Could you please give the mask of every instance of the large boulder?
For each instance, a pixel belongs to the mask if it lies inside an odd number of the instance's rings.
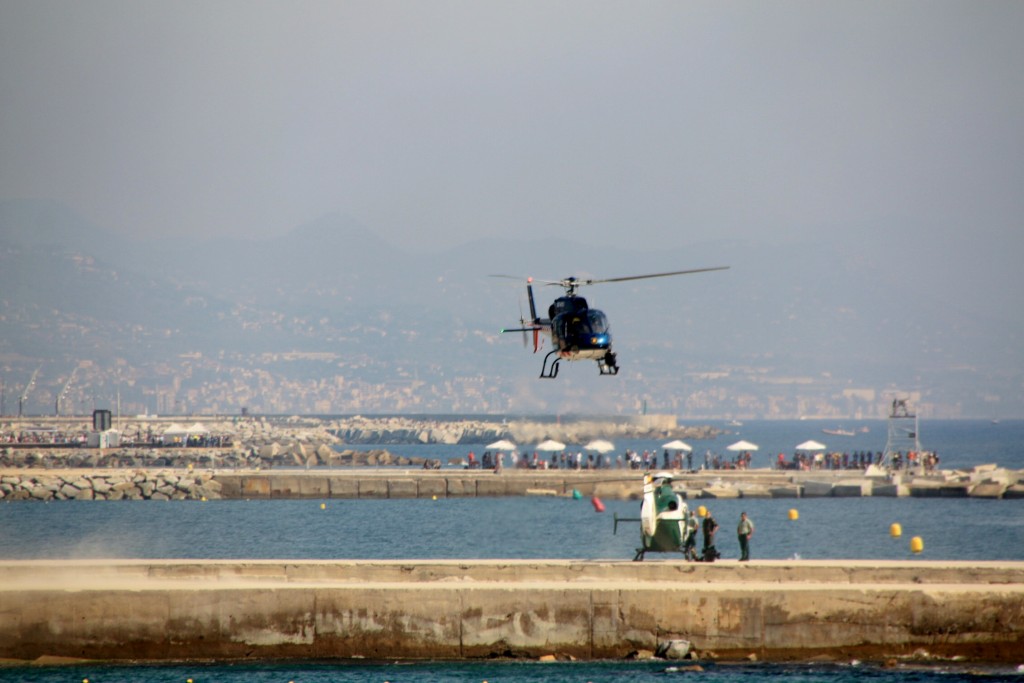
[[[279,456],[282,450],[281,446],[276,442],[270,442],[272,443],[262,445],[259,449],[258,454],[261,459],[269,460]]]
[[[692,645],[691,641],[683,639],[673,639],[664,641],[658,645],[656,652],[656,656],[664,659],[684,659],[688,657],[692,649]]]

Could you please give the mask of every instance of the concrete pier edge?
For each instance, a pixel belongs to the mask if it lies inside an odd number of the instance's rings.
[[[777,660],[938,658],[949,661],[1021,663],[1024,658],[1024,562],[860,561],[767,561],[694,564],[671,559],[639,563],[615,560],[396,560],[392,561],[252,560],[0,561],[0,659],[30,662],[40,657],[109,660],[270,659],[283,658],[456,659],[558,655],[587,659],[621,658],[638,651],[653,651],[666,640],[689,639],[701,658]]]
[[[0,501],[63,500],[94,500],[313,499],[485,497],[570,494],[574,489],[585,495],[613,499],[639,498],[644,472],[637,470],[537,470],[507,469],[503,471],[446,469],[438,471],[384,467],[380,468],[239,470],[217,469],[150,468],[90,470],[76,469],[0,469]],[[753,469],[725,471],[674,472],[674,488],[688,499],[745,498],[793,498],[865,496],[1024,499],[1024,472],[999,470],[1000,481],[994,481],[992,471],[966,473],[951,480],[924,477],[888,479],[859,476],[852,472],[819,470],[805,472]]]

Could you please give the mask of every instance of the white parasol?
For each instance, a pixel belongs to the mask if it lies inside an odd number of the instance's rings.
[[[665,444],[663,444],[662,448],[666,449],[684,451],[688,452],[692,451],[692,447],[686,443],[682,441],[677,439],[669,442]]]
[[[516,449],[516,444],[506,439],[503,439],[487,445],[486,448],[491,449],[502,451],[510,451]]]
[[[754,451],[758,450],[758,446],[756,444],[743,440],[741,440],[727,447],[727,450],[732,451]]]
[[[537,450],[546,451],[563,451],[567,447],[562,443],[551,439],[547,439],[536,446]]]
[[[596,439],[591,441],[584,446],[585,450],[597,451],[599,453],[606,453],[614,450],[615,448],[614,444],[609,441],[601,439]]]
[[[808,440],[796,446],[794,450],[803,451],[818,451],[827,449],[825,445],[813,440]]]

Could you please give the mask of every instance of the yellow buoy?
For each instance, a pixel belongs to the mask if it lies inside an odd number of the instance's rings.
[[[701,505],[698,509],[697,511],[699,516],[702,517],[706,517],[708,512],[705,506]]]
[[[799,518],[799,513],[797,509],[790,509],[788,512],[788,519],[794,521]]]
[[[432,500],[436,501],[438,496],[434,495],[432,496]]]
[[[326,505],[325,503],[321,503],[320,505],[320,509],[322,510],[326,509]]]
[[[911,539],[910,545],[910,549],[913,553],[917,554],[922,552],[924,547],[922,537],[916,536]]]
[[[890,536],[894,538],[899,538],[902,534],[902,526],[898,523],[893,523],[890,527]]]

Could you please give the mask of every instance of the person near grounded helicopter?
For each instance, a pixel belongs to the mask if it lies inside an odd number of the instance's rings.
[[[704,561],[712,561],[719,555],[714,545],[714,536],[719,527],[710,510],[707,510],[703,522],[703,545],[701,559]]]
[[[741,512],[740,521],[737,528],[737,532],[741,553],[740,561],[749,561],[749,551],[750,539],[754,532],[754,524],[747,516],[746,512]]]
[[[689,532],[683,547],[683,553],[688,561],[699,561],[696,551],[696,543],[698,528],[698,524],[695,517],[690,517],[688,524]]]

